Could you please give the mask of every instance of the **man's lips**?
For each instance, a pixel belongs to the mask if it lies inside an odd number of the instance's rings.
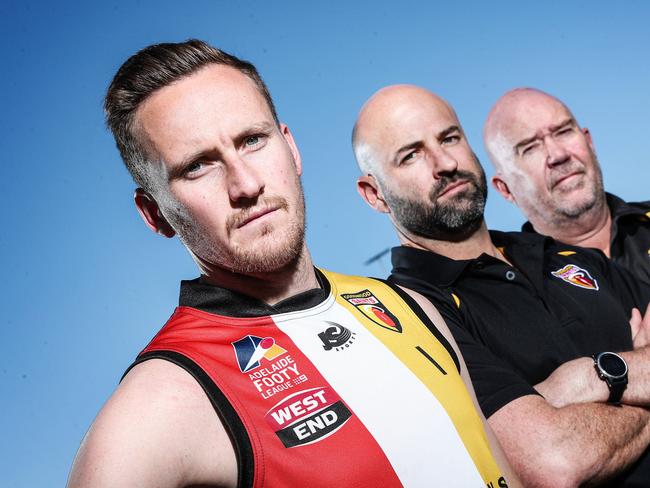
[[[585,172],[581,171],[575,171],[567,174],[563,176],[558,179],[552,184],[552,188],[556,187],[565,181],[575,176],[581,175]]]
[[[278,209],[280,207],[273,206],[269,206],[249,212],[243,219],[237,222],[234,228],[241,228],[254,221]]]
[[[463,179],[461,179],[447,185],[437,197],[439,198],[445,195],[450,193],[454,193],[457,189],[459,192],[461,188],[468,184],[469,184],[469,180]]]

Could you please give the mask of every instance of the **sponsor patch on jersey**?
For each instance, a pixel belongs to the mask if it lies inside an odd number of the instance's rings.
[[[340,296],[353,305],[368,318],[373,322],[382,327],[395,332],[402,333],[402,327],[398,319],[376,298],[372,292],[367,289],[356,293],[348,294],[343,294]]]
[[[238,365],[242,373],[248,373],[249,378],[264,400],[270,398],[279,393],[284,392],[308,380],[307,376],[300,371],[298,365],[286,349],[278,345],[272,337],[260,337],[252,335],[248,335],[232,343],[235,353]]]
[[[340,351],[350,347],[350,345],[356,340],[356,333],[339,324],[330,321],[326,321],[329,325],[329,327],[317,335],[323,343],[323,348],[327,351],[334,349]]]
[[[299,391],[285,398],[270,409],[265,415],[265,419],[278,436],[285,447],[289,448],[309,444],[320,441],[333,434],[343,426],[352,415],[350,411],[337,394],[330,387],[320,387]]]
[[[590,275],[588,271],[574,264],[568,264],[557,271],[551,271],[552,275],[561,279],[570,284],[584,289],[599,290],[598,282]]]

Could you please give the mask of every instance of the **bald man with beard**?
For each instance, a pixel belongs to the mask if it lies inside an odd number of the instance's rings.
[[[630,369],[629,387],[622,393],[622,385],[608,385],[597,376],[591,354],[603,352],[616,361],[611,351],[624,351],[646,344],[645,331],[632,338],[628,317],[631,309],[648,303],[648,290],[597,252],[563,244],[536,234],[489,232],[483,217],[487,188],[485,175],[450,104],[431,92],[410,85],[396,85],[377,91],[362,108],[353,131],[353,149],[362,174],[356,185],[362,198],[375,210],[389,215],[402,245],[392,250],[393,270],[389,280],[419,291],[430,299],[447,319],[463,353],[484,413],[525,486],[572,486],[608,483],[612,486],[648,486],[650,463],[646,449],[650,440],[649,413],[642,407],[610,405],[642,387],[645,380]],[[566,382],[559,367],[565,364],[590,367],[581,388],[595,397],[589,400],[587,392],[562,390]],[[646,331],[647,323],[634,322],[634,330]],[[632,351],[620,355],[631,360]]]
[[[604,191],[602,174],[589,129],[580,126],[569,108],[555,97],[533,88],[517,88],[506,93],[498,100],[490,112],[485,124],[484,133],[485,146],[496,170],[492,183],[499,193],[507,200],[516,204],[529,221],[522,230],[540,233],[574,245],[599,249],[609,257],[626,268],[639,279],[650,284],[650,202],[627,202]]]

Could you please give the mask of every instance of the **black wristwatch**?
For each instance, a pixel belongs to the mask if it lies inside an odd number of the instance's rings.
[[[619,404],[628,382],[628,369],[627,364],[621,356],[612,352],[600,352],[602,353],[592,355],[594,362],[594,366],[599,378],[607,384],[610,394],[607,403],[614,404]]]

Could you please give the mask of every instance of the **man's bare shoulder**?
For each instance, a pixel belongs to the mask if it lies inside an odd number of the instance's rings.
[[[147,486],[176,487],[198,484],[208,484],[218,486],[235,486],[237,478],[236,459],[231,442],[213,407],[201,387],[188,372],[168,361],[152,359],[135,366],[127,375],[100,412],[85,437],[75,460],[69,480],[69,487]]]
[[[457,348],[456,343],[450,331],[443,318],[433,304],[429,300],[419,293],[408,288],[398,285],[401,289],[411,296],[436,327],[450,343],[458,355],[460,353]]]

